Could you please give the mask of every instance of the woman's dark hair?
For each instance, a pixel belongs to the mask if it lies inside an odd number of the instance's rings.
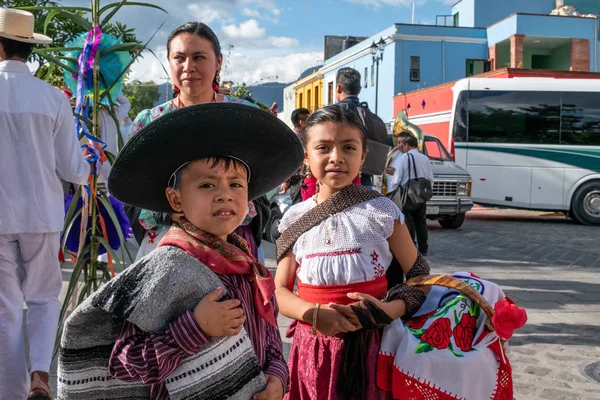
[[[30,56],[32,54],[34,45],[29,43],[26,43],[9,39],[0,36],[0,42],[6,55],[6,59],[11,59],[16,57],[25,60],[27,60]]]
[[[167,40],[167,58],[170,54],[170,46],[173,39],[179,35],[184,33],[197,35],[211,42],[216,58],[222,56],[221,46],[218,38],[212,29],[206,24],[199,22],[189,22],[182,25],[172,31]],[[215,83],[218,89],[220,77],[220,71],[217,71],[213,81],[213,87]]]
[[[306,122],[301,137],[302,143],[306,148],[310,127],[327,122],[333,122],[345,124],[358,129],[361,133],[361,140],[363,148],[363,151],[367,152],[367,139],[365,129],[363,124],[356,112],[341,104],[334,104],[323,107],[312,113]]]

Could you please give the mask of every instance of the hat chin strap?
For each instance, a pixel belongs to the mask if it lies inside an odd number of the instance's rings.
[[[180,171],[190,163],[193,161],[188,161],[177,168],[170,177],[168,183],[168,187],[175,188],[177,187],[177,176]],[[239,162],[244,165],[247,171],[248,177],[247,181],[249,184],[251,176],[251,172],[250,168],[247,163],[240,159],[236,157],[227,155],[229,156],[223,156],[225,157],[233,159]]]

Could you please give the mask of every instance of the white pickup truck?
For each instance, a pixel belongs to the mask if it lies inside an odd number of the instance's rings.
[[[463,225],[466,212],[470,210],[473,206],[473,202],[471,198],[471,192],[472,180],[470,174],[464,169],[454,163],[447,151],[440,141],[436,137],[429,135],[424,135],[424,140],[423,153],[429,157],[434,176],[433,191],[433,196],[427,203],[427,218],[433,220],[437,220],[443,228],[450,229],[456,229]]]

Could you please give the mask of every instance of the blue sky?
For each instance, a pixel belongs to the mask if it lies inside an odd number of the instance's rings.
[[[158,11],[137,7],[125,7],[117,15],[117,19],[136,29],[137,36],[145,42],[165,20],[164,25],[150,45],[158,56],[158,60],[149,54],[133,66],[131,78],[165,83],[168,79],[160,64],[166,65],[166,39],[171,30],[188,21],[203,21],[213,28],[220,40],[226,59],[226,68],[221,75],[225,79],[252,84],[267,81],[290,82],[295,80],[301,72],[322,62],[323,54],[323,36],[328,35],[370,36],[396,23],[411,23],[412,0],[205,0],[201,1],[179,0],[145,0],[165,8],[170,14],[166,15]],[[433,24],[437,15],[450,14],[453,0],[416,0],[415,23]],[[64,0],[63,5],[89,5],[89,0]],[[110,0],[102,0],[101,5],[109,4]]]

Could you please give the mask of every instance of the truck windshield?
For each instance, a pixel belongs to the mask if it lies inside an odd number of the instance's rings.
[[[425,136],[424,141],[424,152],[431,160],[442,161],[452,161],[452,160],[446,149],[438,139],[432,136]]]

